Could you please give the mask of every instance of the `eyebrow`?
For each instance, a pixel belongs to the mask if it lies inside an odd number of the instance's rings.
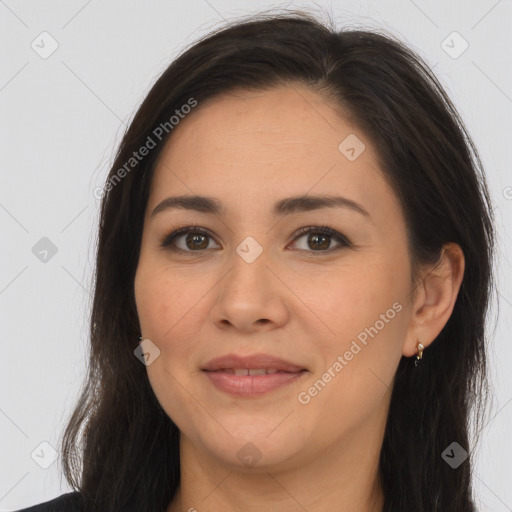
[[[347,208],[357,212],[369,218],[371,218],[366,209],[361,205],[350,199],[341,196],[319,195],[314,196],[310,195],[297,196],[281,199],[275,203],[273,211],[274,215],[284,216],[300,212],[305,212],[325,208],[334,208],[338,207]],[[226,212],[222,202],[214,198],[205,196],[195,195],[184,195],[180,196],[172,196],[168,197],[159,203],[151,213],[151,218],[159,213],[171,209],[182,209],[196,211],[201,213],[214,214],[221,214]]]

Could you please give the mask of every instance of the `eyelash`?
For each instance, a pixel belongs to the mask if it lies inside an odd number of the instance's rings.
[[[327,235],[341,244],[337,248],[317,251],[310,250],[305,252],[325,254],[344,248],[351,248],[352,244],[348,238],[335,230],[325,225],[320,226],[310,226],[299,229],[293,241],[294,242],[303,236],[311,233]],[[191,233],[204,235],[213,238],[207,230],[199,227],[190,226],[177,229],[164,237],[161,243],[161,246],[166,249],[176,253],[185,253],[187,254],[204,252],[207,249],[199,250],[185,250],[177,248],[171,244],[181,235]]]

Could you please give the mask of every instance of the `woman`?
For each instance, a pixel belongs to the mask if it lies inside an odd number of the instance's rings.
[[[491,205],[478,154],[448,96],[420,58],[391,37],[368,31],[336,30],[307,15],[295,12],[281,16],[262,16],[227,26],[196,43],[169,66],[148,94],[122,140],[103,194],[92,319],[89,375],[61,443],[64,473],[74,492],[30,510],[141,511],[384,511],[473,512],[469,428],[478,426],[486,387],[485,320],[492,285],[493,221]]]

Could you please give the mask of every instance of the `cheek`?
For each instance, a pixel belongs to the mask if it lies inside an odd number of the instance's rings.
[[[160,350],[159,357],[146,367],[150,384],[161,406],[179,428],[185,428],[190,418],[182,411],[194,411],[198,404],[193,400],[194,392],[189,383],[194,351],[198,349],[193,341],[199,338],[193,328],[198,325],[198,315],[202,315],[200,297],[204,295],[196,284],[191,284],[188,279],[177,280],[175,274],[171,282],[168,271],[159,271],[157,266],[142,265],[138,268],[135,280],[135,293],[137,309],[143,337],[150,339]]]
[[[136,274],[135,285],[136,301],[140,324],[144,337],[153,341],[159,348],[162,356],[160,361],[170,372],[184,375],[186,371],[193,371],[196,361],[193,357],[197,350],[197,345],[202,337],[200,331],[211,308],[208,302],[208,293],[215,284],[215,279],[209,279],[206,274],[201,275],[195,270],[176,272],[166,266],[159,265],[155,262],[142,265]],[[148,372],[154,371],[152,366],[148,366]]]
[[[355,263],[347,263],[348,259],[338,267],[333,266],[326,272],[310,273],[308,278],[295,279],[293,291],[306,307],[304,311],[314,324],[320,329],[314,341],[326,348],[341,349],[362,331],[371,326],[397,302],[402,303],[406,287],[402,269],[398,271],[395,264],[380,255],[368,255]],[[395,318],[396,310],[391,310],[388,316]],[[386,331],[390,330],[386,322]]]
[[[179,282],[174,275],[171,280],[171,273],[161,265],[149,258],[142,257],[135,278],[135,292],[136,304],[142,330],[146,337],[164,342],[194,304],[191,290],[195,287],[188,281]]]
[[[325,303],[331,304],[327,318],[331,319],[329,326],[336,334],[314,339],[318,350],[322,355],[310,380],[302,389],[301,399],[304,406],[304,414],[314,422],[321,421],[316,427],[329,430],[334,437],[339,430],[354,431],[371,421],[377,429],[386,408],[392,387],[392,381],[401,357],[401,343],[404,331],[406,309],[398,294],[386,286],[377,286],[374,279],[353,287],[347,281],[337,287],[348,295],[338,293],[324,297]]]
[[[322,281],[315,280],[315,288],[302,288],[299,292],[310,310],[320,319],[318,335],[311,338],[321,356],[314,377],[321,380],[320,389],[325,382],[330,391],[324,394],[341,405],[356,402],[361,404],[369,400],[380,400],[392,380],[401,356],[402,343],[407,324],[406,298],[408,278],[408,267],[401,262],[391,258],[376,257],[359,265],[341,268]]]

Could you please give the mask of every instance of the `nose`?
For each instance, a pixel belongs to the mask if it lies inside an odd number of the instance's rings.
[[[211,312],[214,321],[219,329],[234,329],[247,333],[274,329],[282,326],[288,321],[289,311],[287,304],[288,297],[292,294],[279,277],[278,273],[269,262],[264,251],[252,263],[233,251],[233,255],[229,260],[230,270],[215,288],[217,295]]]

